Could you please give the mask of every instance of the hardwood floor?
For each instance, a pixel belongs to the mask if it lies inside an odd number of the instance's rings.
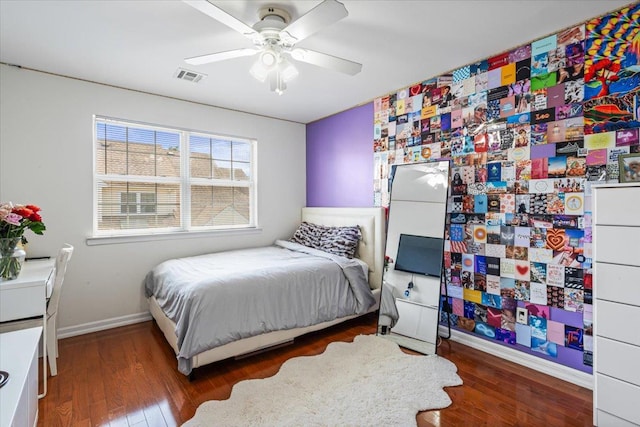
[[[233,385],[245,379],[269,377],[275,374],[283,362],[292,357],[322,353],[331,341],[352,341],[357,334],[375,334],[376,315],[369,315],[296,339],[294,344],[243,359],[224,361],[198,369],[193,382],[177,371],[175,356],[157,326],[152,321],[61,340],[59,344],[58,376],[49,378],[49,394],[39,401],[39,426],[176,426],[191,418],[199,404],[207,400],[228,398]],[[539,373],[454,342],[444,340],[437,353],[455,363],[464,385],[445,389],[454,403],[448,408],[420,413],[417,417],[417,426],[592,426],[592,395],[591,391]]]

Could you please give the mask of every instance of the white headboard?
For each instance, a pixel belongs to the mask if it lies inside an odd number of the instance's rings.
[[[329,226],[347,226],[358,225],[362,233],[362,239],[358,246],[356,256],[369,265],[369,282],[372,289],[377,289],[381,287],[384,262],[385,230],[385,218],[383,208],[379,207],[358,208],[330,207],[304,207],[302,211],[302,221]]]

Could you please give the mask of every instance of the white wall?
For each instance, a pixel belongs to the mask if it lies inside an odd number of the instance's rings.
[[[165,259],[227,249],[271,244],[275,239],[290,237],[300,219],[300,210],[306,201],[305,132],[304,125],[155,96],[8,66],[0,64],[0,200],[40,205],[47,230],[42,237],[27,231],[29,256],[53,255],[65,241],[76,247],[68,268],[60,304],[58,328],[78,331],[91,322],[107,323],[112,319],[148,312],[141,281],[149,269]],[[258,204],[260,232],[256,233],[132,243],[87,246],[85,240],[92,232],[92,114],[258,139]]]

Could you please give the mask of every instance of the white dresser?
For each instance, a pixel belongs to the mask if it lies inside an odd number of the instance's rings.
[[[623,184],[598,185],[593,187],[593,243],[594,305],[594,424],[601,427],[614,426],[640,426],[640,184]]]
[[[0,369],[9,373],[9,378],[7,382],[0,390],[0,427],[36,427],[38,415],[38,369],[37,365],[38,355],[38,344],[42,331],[41,327],[9,332],[0,334]]]

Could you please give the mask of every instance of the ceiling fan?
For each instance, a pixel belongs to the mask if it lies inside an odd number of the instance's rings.
[[[291,23],[291,16],[285,9],[278,6],[265,6],[258,10],[259,21],[251,27],[206,0],[182,0],[187,4],[249,38],[254,44],[254,48],[243,48],[186,58],[185,62],[195,66],[240,57],[258,55],[258,59],[249,70],[252,76],[262,82],[269,80],[271,90],[281,95],[286,88],[286,83],[298,75],[298,71],[289,59],[307,63],[351,75],[361,72],[362,64],[345,59],[308,49],[296,47],[296,44],[325,27],[346,17],[348,12],[343,4],[335,0],[325,0],[296,20]]]

